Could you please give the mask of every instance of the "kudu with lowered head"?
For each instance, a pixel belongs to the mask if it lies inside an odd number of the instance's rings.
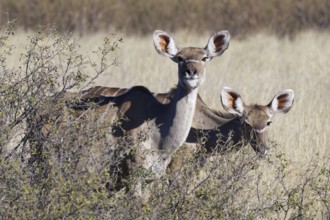
[[[227,115],[208,109],[202,113],[203,117],[210,123],[202,123],[203,120],[196,119],[197,126],[192,128],[186,140],[187,143],[194,143],[198,142],[198,137],[201,133],[206,135],[205,147],[210,151],[216,148],[223,150],[221,147],[226,143],[238,147],[250,144],[257,153],[261,155],[265,155],[269,149],[267,141],[268,141],[268,128],[272,122],[273,116],[279,113],[287,113],[291,108],[294,101],[294,94],[293,90],[289,89],[284,90],[275,95],[269,104],[265,105],[254,104],[250,105],[245,104],[241,96],[230,88],[226,87],[221,90],[220,99],[225,110],[231,114]],[[217,124],[220,123],[216,127],[209,129]]]

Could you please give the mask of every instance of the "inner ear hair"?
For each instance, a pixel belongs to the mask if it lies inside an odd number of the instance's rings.
[[[170,40],[170,38],[168,36],[164,35],[159,35],[159,45],[162,51],[168,53],[168,49],[167,48],[169,44]]]

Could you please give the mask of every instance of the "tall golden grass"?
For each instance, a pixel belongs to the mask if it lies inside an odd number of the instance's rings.
[[[94,1],[82,0],[42,0],[38,1],[16,0],[1,0],[0,5],[0,24],[4,24],[9,20],[16,20],[17,24],[26,29],[32,29],[39,25],[55,25],[59,31],[85,33],[113,29],[126,32],[130,34],[135,33],[146,35],[151,31],[160,27],[175,31],[185,28],[195,32],[208,31],[214,31],[221,27],[227,27],[233,35],[243,37],[260,30],[266,30],[279,35],[292,35],[302,30],[309,29],[330,29],[330,2],[326,0],[287,0],[275,1],[253,0],[218,0],[202,1],[194,0],[178,1],[128,0],[124,1],[108,0],[98,0]]]
[[[307,31],[300,34],[293,40],[286,38],[280,38],[263,33],[252,35],[243,41],[232,38],[228,50],[220,57],[215,58],[207,64],[207,73],[205,82],[200,89],[200,94],[209,106],[216,109],[223,110],[220,101],[220,91],[222,87],[228,86],[237,90],[248,103],[254,103],[267,104],[277,92],[283,89],[290,88],[295,91],[295,102],[291,111],[286,115],[280,116],[272,126],[271,133],[273,138],[281,145],[284,152],[292,157],[291,159],[297,162],[305,162],[317,154],[329,157],[330,153],[328,134],[330,130],[330,100],[326,98],[330,87],[330,71],[328,67],[328,60],[330,53],[329,33]],[[175,63],[168,59],[157,54],[152,43],[152,32],[147,37],[123,36],[124,41],[119,52],[119,65],[114,67],[95,81],[97,85],[116,87],[130,87],[136,85],[144,85],[154,92],[165,92],[175,85],[177,81],[177,67]],[[198,36],[187,31],[180,31],[173,34],[178,46],[197,46],[202,47],[206,45],[208,37],[211,33]],[[81,45],[81,51],[93,57],[95,42],[101,43],[106,33],[99,33],[78,38]],[[20,32],[10,39],[16,46],[12,60],[7,61],[9,66],[18,65],[17,59],[24,48],[24,39],[26,39],[26,33]]]
[[[247,103],[268,104],[276,93],[287,88],[293,89],[295,93],[295,102],[290,112],[285,115],[279,115],[271,126],[270,135],[271,139],[277,143],[277,147],[271,148],[268,156],[273,162],[282,155],[288,163],[284,185],[275,180],[278,176],[273,166],[265,160],[261,160],[255,172],[261,180],[258,186],[248,185],[242,192],[242,198],[250,198],[251,205],[259,199],[253,196],[255,191],[262,189],[266,192],[272,193],[274,198],[281,195],[281,190],[302,184],[315,166],[323,167],[329,165],[330,159],[329,135],[330,131],[330,101],[328,97],[330,85],[330,71],[328,63],[330,52],[329,33],[325,33],[313,31],[306,31],[297,35],[294,39],[288,38],[280,38],[263,32],[249,36],[244,40],[232,38],[229,48],[221,57],[215,58],[208,64],[205,83],[200,87],[200,93],[207,104],[213,108],[223,111],[219,97],[221,88],[228,86],[239,92]],[[177,83],[177,66],[169,59],[158,55],[153,46],[152,39],[152,31],[146,37],[130,36],[123,36],[124,42],[118,55],[120,65],[111,69],[98,79],[95,84],[113,87],[128,87],[136,85],[143,85],[155,92],[165,92]],[[192,34],[187,30],[177,32],[173,34],[179,46],[205,46],[210,33],[198,35]],[[95,42],[101,42],[106,34],[102,32],[77,38],[82,46],[80,49],[84,54],[88,54],[95,49]],[[19,65],[17,58],[24,46],[21,42],[26,37],[26,33],[18,33],[11,40],[15,47],[13,59],[7,61],[8,65]],[[320,217],[322,213],[317,213],[319,203],[315,203],[307,215]],[[280,214],[277,218],[285,216]]]
[[[294,40],[286,38],[280,39],[274,36],[261,33],[251,36],[243,41],[232,39],[228,50],[220,58],[215,58],[208,64],[205,84],[200,88],[200,94],[211,107],[222,110],[219,97],[221,88],[227,86],[236,89],[248,103],[254,103],[267,104],[277,92],[283,89],[290,88],[295,91],[295,103],[289,114],[278,117],[272,128],[272,136],[280,145],[285,153],[291,156],[292,160],[305,163],[317,153],[329,157],[330,155],[329,140],[326,134],[330,132],[330,100],[326,98],[330,85],[330,72],[327,61],[330,56],[329,34],[309,31],[301,34]],[[120,56],[121,65],[105,78],[100,79],[99,84],[106,86],[114,86],[127,87],[135,85],[144,85],[156,92],[163,92],[174,86],[177,80],[177,66],[172,61],[158,55],[153,46],[151,32],[149,37],[142,38],[134,37],[125,37]],[[202,36],[190,35],[188,31],[173,34],[179,45],[186,46],[205,46],[208,38],[207,34]],[[98,36],[94,36],[92,42],[97,41]],[[81,40],[87,42],[86,37]]]
[[[305,172],[314,162],[321,166],[330,162],[330,148],[329,144],[330,124],[330,99],[327,98],[330,86],[330,72],[328,62],[330,55],[330,44],[328,40],[330,35],[326,33],[308,31],[300,34],[293,40],[286,38],[280,38],[263,33],[252,35],[243,41],[233,38],[228,49],[221,57],[215,58],[207,64],[207,73],[205,82],[200,89],[200,94],[207,104],[213,108],[224,111],[220,103],[220,90],[225,86],[232,87],[241,94],[244,100],[248,103],[268,104],[276,93],[284,89],[293,89],[295,93],[295,101],[293,107],[287,115],[278,115],[270,129],[270,138],[277,143],[277,147],[270,150],[270,158],[274,158],[280,154],[284,154],[286,159],[291,162],[288,168],[287,181],[288,187],[300,184],[305,176]],[[124,42],[120,56],[121,65],[110,74],[101,78],[98,84],[108,86],[129,87],[135,85],[143,85],[156,92],[165,92],[177,82],[177,66],[169,59],[159,56],[153,46],[151,32],[149,37],[124,37]],[[208,38],[208,33],[200,36],[190,35],[188,30],[173,34],[179,46],[205,46]],[[272,185],[276,179],[276,174],[273,168],[269,164],[261,162],[258,172],[263,173],[264,187],[269,187],[268,191],[275,193],[279,186]],[[98,36],[93,36],[91,41],[89,37],[81,39],[86,42],[88,38],[91,42],[97,41]],[[244,197],[248,198],[253,187],[249,187]]]

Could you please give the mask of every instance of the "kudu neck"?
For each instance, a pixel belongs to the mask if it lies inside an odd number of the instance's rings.
[[[170,104],[169,105],[169,109],[167,117],[165,121],[164,128],[161,133],[163,139],[161,144],[161,148],[166,148],[170,150],[170,151],[174,151],[182,145],[186,139],[187,136],[192,125],[194,113],[195,112],[196,102],[198,92],[198,88],[193,89],[189,90],[179,85]]]

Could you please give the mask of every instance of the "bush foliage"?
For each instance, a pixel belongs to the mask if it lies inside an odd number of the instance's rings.
[[[275,1],[253,0],[248,1],[242,0],[219,0],[201,1],[195,0],[179,1],[125,0],[127,1],[105,0],[90,1],[86,0],[74,0],[70,1],[60,0],[55,1],[51,0],[32,1],[22,0],[1,0],[0,5],[0,24],[4,24],[9,20],[15,19],[18,25],[26,29],[33,28],[39,25],[54,25],[62,32],[73,31],[81,33],[93,32],[97,30],[107,30],[111,28],[133,34],[148,34],[157,29],[165,29],[172,32],[182,29],[186,29],[198,32],[205,31],[213,31],[227,28],[232,34],[242,37],[260,30],[266,30],[279,35],[293,35],[304,29],[330,29],[330,2],[326,0],[289,0]]]
[[[272,218],[295,219],[312,218],[316,216],[330,217],[330,181],[329,158],[320,163],[316,161],[309,164],[308,169],[302,171],[296,183],[291,181],[289,160],[274,147],[275,157],[261,159],[247,148],[225,154],[215,151],[211,155],[204,152],[202,146],[196,155],[186,158],[179,169],[174,172],[169,171],[163,178],[150,181],[147,171],[139,170],[123,181],[119,190],[112,187],[122,178],[118,163],[131,153],[133,147],[121,142],[116,146],[108,140],[107,133],[111,125],[98,122],[94,111],[86,111],[83,116],[77,118],[74,112],[67,110],[67,97],[63,96],[63,92],[69,89],[81,90],[113,65],[117,65],[115,53],[119,48],[121,40],[114,35],[104,39],[103,43],[96,52],[95,61],[88,55],[78,53],[79,43],[71,36],[58,35],[54,30],[39,30],[30,37],[21,58],[23,64],[9,69],[5,60],[11,56],[12,45],[8,45],[8,39],[16,32],[10,24],[0,30],[0,116],[0,219],[134,219],[139,218],[162,219],[237,219]],[[148,200],[144,200],[133,193],[136,181],[142,183],[142,187],[150,192]],[[257,168],[268,165],[272,180],[265,181],[265,175]],[[40,131],[48,125],[46,135]],[[184,146],[178,153],[186,152]],[[63,112],[68,113],[63,120]]]

